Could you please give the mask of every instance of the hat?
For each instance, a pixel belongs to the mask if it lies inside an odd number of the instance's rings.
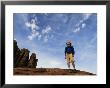
[[[71,41],[67,41],[66,44],[71,44]]]

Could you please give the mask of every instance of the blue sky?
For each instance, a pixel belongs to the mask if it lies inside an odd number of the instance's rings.
[[[34,52],[39,60],[38,65],[38,67],[61,68],[67,68],[66,60],[64,58],[64,53],[65,45],[66,41],[70,40],[72,42],[75,49],[75,60],[76,68],[81,70],[85,70],[90,72],[97,73],[97,14],[93,13],[14,13],[13,15],[13,19],[14,39],[16,39],[20,48],[27,48],[30,50],[30,54]]]

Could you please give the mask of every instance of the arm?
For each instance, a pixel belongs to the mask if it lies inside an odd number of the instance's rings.
[[[67,48],[66,46],[65,49],[65,55],[66,57]]]
[[[75,53],[74,48],[72,45],[72,51],[73,57]]]
[[[67,47],[65,47],[65,60],[66,58]]]

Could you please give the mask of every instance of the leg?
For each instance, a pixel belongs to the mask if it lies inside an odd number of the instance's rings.
[[[69,62],[67,63],[69,70],[70,68],[70,63]]]
[[[75,70],[75,65],[74,61],[72,61],[72,65]]]
[[[67,65],[70,70],[70,63],[69,58],[69,54],[66,54]]]
[[[73,68],[74,70],[75,68],[74,58],[72,54],[70,56],[70,60],[72,64]]]

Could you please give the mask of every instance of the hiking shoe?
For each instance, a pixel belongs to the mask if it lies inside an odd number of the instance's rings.
[[[76,71],[76,69],[72,69],[75,71]]]
[[[69,69],[69,73],[73,73],[73,70],[71,69]]]
[[[73,69],[73,72],[76,73],[78,71],[75,69]]]

